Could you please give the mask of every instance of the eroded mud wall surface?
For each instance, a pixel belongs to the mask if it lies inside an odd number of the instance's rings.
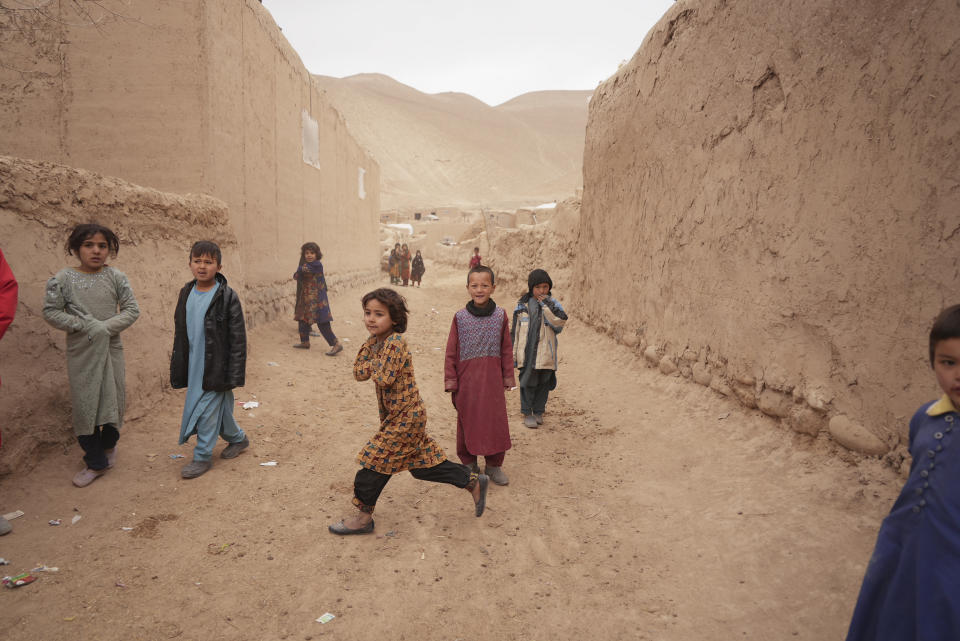
[[[940,394],[926,360],[927,331],[932,318],[944,305],[960,302],[960,40],[960,8],[955,1],[790,1],[774,5],[754,0],[679,1],[646,38],[632,61],[599,87],[593,96],[586,138],[581,227],[576,275],[577,313],[636,347],[667,373],[678,372],[782,419],[795,429],[812,434],[826,432],[852,448],[879,454],[906,442],[906,422],[915,407]]]
[[[0,475],[31,466],[38,460],[35,450],[69,445],[75,441],[70,424],[71,403],[66,369],[64,333],[48,325],[41,314],[46,281],[64,266],[77,266],[78,260],[65,254],[66,231],[74,225],[95,218],[118,233],[121,252],[108,263],[128,275],[142,313],[136,322],[122,334],[126,354],[127,419],[141,418],[169,385],[169,361],[173,337],[173,313],[181,286],[193,277],[187,265],[190,245],[199,237],[212,239],[223,248],[223,272],[231,286],[243,290],[238,242],[224,202],[207,196],[182,196],[140,187],[127,182],[60,165],[0,156],[0,243],[19,285],[19,302],[15,319],[0,343],[0,411],[3,446],[0,450]],[[247,317],[264,313],[255,301],[242,300]]]
[[[240,243],[247,296],[263,310],[250,320],[257,322],[287,312],[291,304],[289,282],[303,241],[314,240],[324,249],[324,264],[333,281],[376,271],[379,200],[379,168],[350,135],[340,114],[330,105],[261,3],[254,0],[201,0],[197,2],[105,0],[99,3],[52,2],[40,10],[0,12],[0,55],[0,153],[70,165],[174,193],[208,193],[226,202]]]

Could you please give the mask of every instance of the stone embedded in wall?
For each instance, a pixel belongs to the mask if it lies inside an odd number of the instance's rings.
[[[678,367],[669,356],[665,356],[659,360],[658,367],[660,372],[666,375],[672,375],[678,373]]]
[[[756,378],[749,374],[739,374],[735,376],[735,382],[743,386],[750,387],[754,387],[756,384]]]
[[[651,345],[644,350],[644,357],[648,363],[655,366],[659,364],[660,360],[660,356],[655,346]]]
[[[886,453],[889,449],[887,445],[864,427],[843,415],[837,415],[829,420],[829,431],[832,438],[848,449],[870,455],[880,456]]]
[[[713,377],[708,366],[705,363],[699,362],[693,364],[691,371],[692,377],[695,382],[706,387],[710,386]]]
[[[780,418],[784,418],[788,415],[793,404],[792,398],[778,391],[766,387],[757,398],[757,407],[764,413],[768,415]]]
[[[800,403],[804,402],[806,393],[805,389],[802,385],[798,385],[793,387],[792,391],[790,393],[795,403]]]
[[[794,406],[786,421],[787,425],[795,431],[813,436],[816,436],[822,430],[826,423],[824,415],[806,406]]]
[[[712,378],[709,384],[709,388],[724,396],[729,397],[735,395],[732,389],[719,375]]]
[[[718,371],[724,371],[727,365],[727,361],[717,353],[709,350],[707,350],[706,360],[707,364]]]
[[[811,389],[806,392],[805,397],[806,403],[812,408],[821,412],[826,412],[828,404],[832,401],[832,397],[826,396],[822,390],[816,389]]]
[[[746,385],[740,383],[735,385],[732,388],[734,395],[739,399],[741,403],[750,408],[757,408],[757,400],[753,385]]]
[[[789,383],[789,374],[785,369],[776,364],[773,364],[766,367],[763,372],[763,382],[765,386],[782,392],[791,392],[794,386]]]

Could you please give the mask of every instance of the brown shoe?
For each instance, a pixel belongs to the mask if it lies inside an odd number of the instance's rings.
[[[352,529],[347,527],[342,520],[337,523],[329,525],[328,529],[331,533],[343,536],[343,535],[366,534],[374,532],[375,523],[372,519],[367,525],[357,529]]]
[[[306,343],[301,343],[293,344],[292,346],[293,348],[302,349],[310,349],[310,343],[308,342]]]
[[[343,346],[338,339],[332,347],[324,354],[328,356],[333,356],[339,353],[343,350]]]

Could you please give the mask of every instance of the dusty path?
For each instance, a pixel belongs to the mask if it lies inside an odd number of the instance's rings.
[[[514,447],[504,464],[512,485],[491,490],[487,514],[477,520],[467,493],[398,476],[387,487],[376,514],[377,536],[340,539],[328,534],[325,526],[348,510],[355,454],[378,424],[373,385],[353,382],[350,365],[363,333],[358,300],[369,284],[332,295],[336,332],[351,342],[338,358],[294,350],[295,323],[277,322],[252,333],[247,385],[236,398],[263,402],[259,409],[237,412],[254,445],[237,460],[221,461],[199,480],[182,481],[173,453],[190,456],[192,446],[175,446],[183,393],[173,393],[147,417],[126,425],[117,468],[82,491],[69,485],[78,462],[78,448],[46,460],[26,478],[7,478],[0,487],[0,510],[24,509],[11,535],[0,538],[0,556],[12,560],[6,574],[43,564],[60,567],[28,587],[0,591],[0,628],[10,641],[48,639],[351,639],[495,640],[624,639],[703,641],[804,639],[819,641],[842,638],[877,528],[901,482],[873,461],[853,466],[825,453],[829,446],[796,436],[694,384],[648,371],[624,348],[573,320],[561,336],[562,367],[542,430],[523,428],[515,391],[509,398]],[[404,289],[413,312],[407,337],[428,411],[430,430],[453,455],[455,415],[442,388],[442,353],[453,312],[465,301],[463,274],[430,264],[424,289]],[[509,307],[520,292],[498,291],[495,299]],[[326,611],[337,615],[329,624],[313,622]]]

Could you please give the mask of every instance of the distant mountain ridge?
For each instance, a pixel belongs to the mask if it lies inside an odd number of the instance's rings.
[[[382,74],[361,74],[340,79],[327,76],[314,76],[346,119],[352,134],[368,149],[381,166],[381,205],[383,209],[441,206],[480,207],[516,207],[565,198],[582,186],[582,159],[588,104],[592,91],[541,91],[522,94],[494,108],[467,94],[452,92],[428,95]]]

